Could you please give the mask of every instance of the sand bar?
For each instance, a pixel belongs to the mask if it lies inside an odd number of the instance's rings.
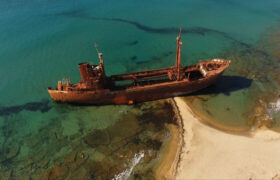
[[[181,154],[181,160],[177,171],[176,180],[195,179],[276,179],[280,179],[280,134],[267,129],[262,129],[252,133],[249,136],[227,133],[208,126],[201,122],[198,117],[195,117],[191,110],[183,100],[176,96],[175,100],[183,120],[184,136],[184,145]]]

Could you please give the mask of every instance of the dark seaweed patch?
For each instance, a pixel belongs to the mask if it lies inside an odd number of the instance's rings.
[[[175,115],[171,105],[170,103],[162,103],[164,104],[160,104],[156,107],[151,108],[143,109],[144,113],[138,116],[137,118],[141,124],[152,123],[153,123],[156,128],[159,129],[163,129],[165,123],[172,124],[176,124],[176,122],[174,119]]]
[[[93,17],[89,17],[89,19],[97,20],[110,21],[115,21],[125,23],[132,25],[133,25],[138,28],[138,29],[149,33],[166,34],[176,34],[179,32],[178,28],[173,27],[169,28],[155,28],[144,25],[137,22],[119,18],[107,18]],[[183,34],[192,34],[203,35],[203,36],[207,33],[216,33],[218,34],[225,35],[225,33],[210,29],[201,27],[194,27],[190,28],[183,28],[182,31]]]
[[[146,143],[145,143],[147,146],[148,147],[155,150],[159,150],[161,148],[162,144],[162,142],[158,140],[148,139]]]
[[[77,18],[81,18],[93,20],[108,21],[118,22],[123,23],[129,24],[134,26],[138,29],[149,33],[164,34],[178,34],[179,30],[179,28],[172,27],[162,28],[156,28],[145,25],[142,24],[138,22],[120,18],[112,18],[100,17],[90,16],[86,14],[81,10],[74,10],[72,11],[67,11],[59,13],[54,14],[52,15],[59,16],[65,16]],[[268,55],[266,52],[256,48],[251,45],[234,38],[227,33],[213,29],[201,27],[190,27],[188,28],[182,28],[182,33],[185,34],[193,34],[203,36],[209,34],[222,36],[224,38],[229,40],[233,43],[235,43],[241,46],[249,49],[253,49],[253,50],[266,56]],[[139,43],[135,41],[131,43],[131,45],[135,45],[135,44]]]
[[[51,106],[49,104],[49,100],[44,100],[40,102],[31,102],[21,105],[5,107],[0,107],[0,116],[5,116],[13,114],[15,114],[19,113],[24,110],[35,111],[41,111],[43,113],[48,112],[51,108]]]
[[[166,52],[165,52],[159,56],[152,56],[150,59],[142,61],[136,61],[136,64],[139,65],[144,65],[149,63],[153,61],[158,61],[164,58],[166,58],[175,53],[172,51],[168,51]]]
[[[133,175],[134,180],[142,180],[142,179],[141,175],[140,175],[136,173],[134,174]]]
[[[112,21],[119,22],[129,24],[134,26],[140,30],[150,33],[165,34],[176,34],[179,32],[178,28],[173,27],[167,28],[156,28],[144,25],[137,22],[119,18],[113,18],[97,17],[91,16],[93,17],[83,15],[77,16],[81,18],[86,18],[94,20]],[[191,28],[182,28],[182,33],[187,34],[192,34],[203,35],[203,36],[207,33],[214,33],[222,35],[226,35],[227,34],[216,30],[200,27],[193,27]]]
[[[77,16],[81,15],[83,11],[80,9],[74,9],[76,10],[64,11],[59,13],[55,13],[56,16]]]
[[[141,65],[151,62],[149,60],[145,61],[137,61],[136,63],[137,65]]]
[[[82,12],[82,10],[74,10],[72,11],[68,11],[60,13],[54,14],[52,15],[59,16],[68,16],[77,18],[81,18],[93,20],[107,21],[111,21],[129,24],[134,26],[138,29],[149,33],[166,34],[176,34],[179,32],[178,28],[173,27],[165,28],[156,28],[145,25],[142,24],[138,22],[120,18],[112,18],[100,17],[90,16]],[[264,56],[268,56],[268,54],[264,51],[252,46],[252,45],[246,43],[234,38],[230,35],[227,33],[213,29],[201,27],[191,27],[187,28],[182,28],[182,33],[185,34],[193,34],[203,36],[209,34],[221,36],[226,39],[231,41],[231,42],[243,47],[247,48],[248,52],[252,50],[261,54]],[[135,42],[131,42],[131,45],[135,45],[139,42],[133,41]]]
[[[91,20],[110,21],[124,23],[129,24],[134,26],[138,29],[149,33],[166,34],[178,34],[179,30],[179,29],[174,27],[160,28],[156,28],[145,25],[142,24],[138,22],[120,18],[114,18],[100,17],[90,16],[82,12],[82,10],[75,10],[71,11],[67,11],[59,13],[54,14],[52,15],[59,16],[68,16],[78,18],[90,19]],[[182,28],[182,33],[185,34],[194,34],[203,36],[207,34],[216,34],[224,37],[225,38],[238,43],[242,45],[249,46],[249,45],[233,38],[229,35],[227,33],[223,32],[213,29],[201,27],[192,27],[188,28]],[[134,42],[130,43],[133,45],[137,44],[135,40]]]
[[[134,46],[138,44],[139,42],[137,40],[127,43],[128,46]]]
[[[134,61],[137,60],[137,56],[133,56],[129,58],[131,59],[130,60]]]
[[[5,126],[5,125],[1,127],[2,133],[2,135],[6,138],[10,137],[14,132],[14,130],[10,128],[8,127],[10,126]]]
[[[107,131],[103,130],[104,131],[100,130],[97,130],[85,137],[85,143],[94,148],[95,147],[99,146],[100,145],[108,145],[111,141],[110,137]]]
[[[171,55],[175,53],[173,51],[169,51],[162,54],[164,55],[162,56],[167,57]]]

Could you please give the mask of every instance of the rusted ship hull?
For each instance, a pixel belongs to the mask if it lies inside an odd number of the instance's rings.
[[[200,79],[196,81],[191,82],[187,80],[177,81],[142,87],[133,88],[124,90],[116,91],[108,91],[104,90],[97,92],[99,91],[60,91],[56,90],[48,89],[48,91],[52,99],[59,102],[79,104],[103,105],[110,104],[130,104],[140,102],[149,101],[167,98],[176,96],[185,95],[199,90],[207,87],[215,82],[222,75],[223,71],[221,71],[212,76]]]

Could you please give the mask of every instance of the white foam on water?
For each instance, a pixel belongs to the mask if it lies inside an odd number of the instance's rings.
[[[144,151],[137,154],[135,154],[133,159],[131,160],[131,164],[129,168],[122,172],[114,176],[115,177],[111,180],[127,180],[131,174],[136,165],[137,165],[144,156],[144,152]]]
[[[274,106],[276,112],[277,110],[277,112],[280,111],[280,99],[278,99]]]
[[[267,110],[269,115],[272,116],[273,116],[273,114],[280,112],[280,99],[279,99],[274,103],[269,103],[269,106]]]

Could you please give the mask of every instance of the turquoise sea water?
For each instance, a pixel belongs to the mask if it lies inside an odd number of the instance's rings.
[[[172,119],[172,110],[169,105],[158,102],[151,102],[133,106],[80,107],[52,103],[45,88],[55,85],[62,77],[71,77],[72,83],[80,80],[77,64],[81,62],[98,63],[94,45],[95,41],[99,46],[99,50],[103,53],[107,75],[166,67],[174,64],[176,47],[175,40],[181,24],[183,28],[182,64],[186,65],[195,63],[200,60],[221,57],[232,59],[232,64],[225,77],[210,89],[187,97],[200,111],[218,122],[226,125],[247,127],[256,126],[264,119],[270,119],[262,115],[267,114],[274,118],[272,126],[277,127],[279,123],[277,104],[279,88],[277,47],[277,32],[279,32],[280,2],[276,0],[263,1],[225,0],[192,0],[186,1],[178,0],[172,1],[162,0],[142,1],[56,0],[43,0],[39,1],[29,0],[2,0],[0,4],[0,125],[0,147],[1,175],[18,178],[20,173],[38,179],[43,176],[62,177],[80,176],[112,178],[130,168],[144,150],[145,157],[135,167],[131,175],[131,179],[146,174],[153,178],[153,172],[161,146],[169,137],[164,124],[170,124]],[[168,111],[167,115],[161,115],[161,111]],[[156,128],[161,120],[164,125]],[[120,129],[132,129],[127,132]]]

